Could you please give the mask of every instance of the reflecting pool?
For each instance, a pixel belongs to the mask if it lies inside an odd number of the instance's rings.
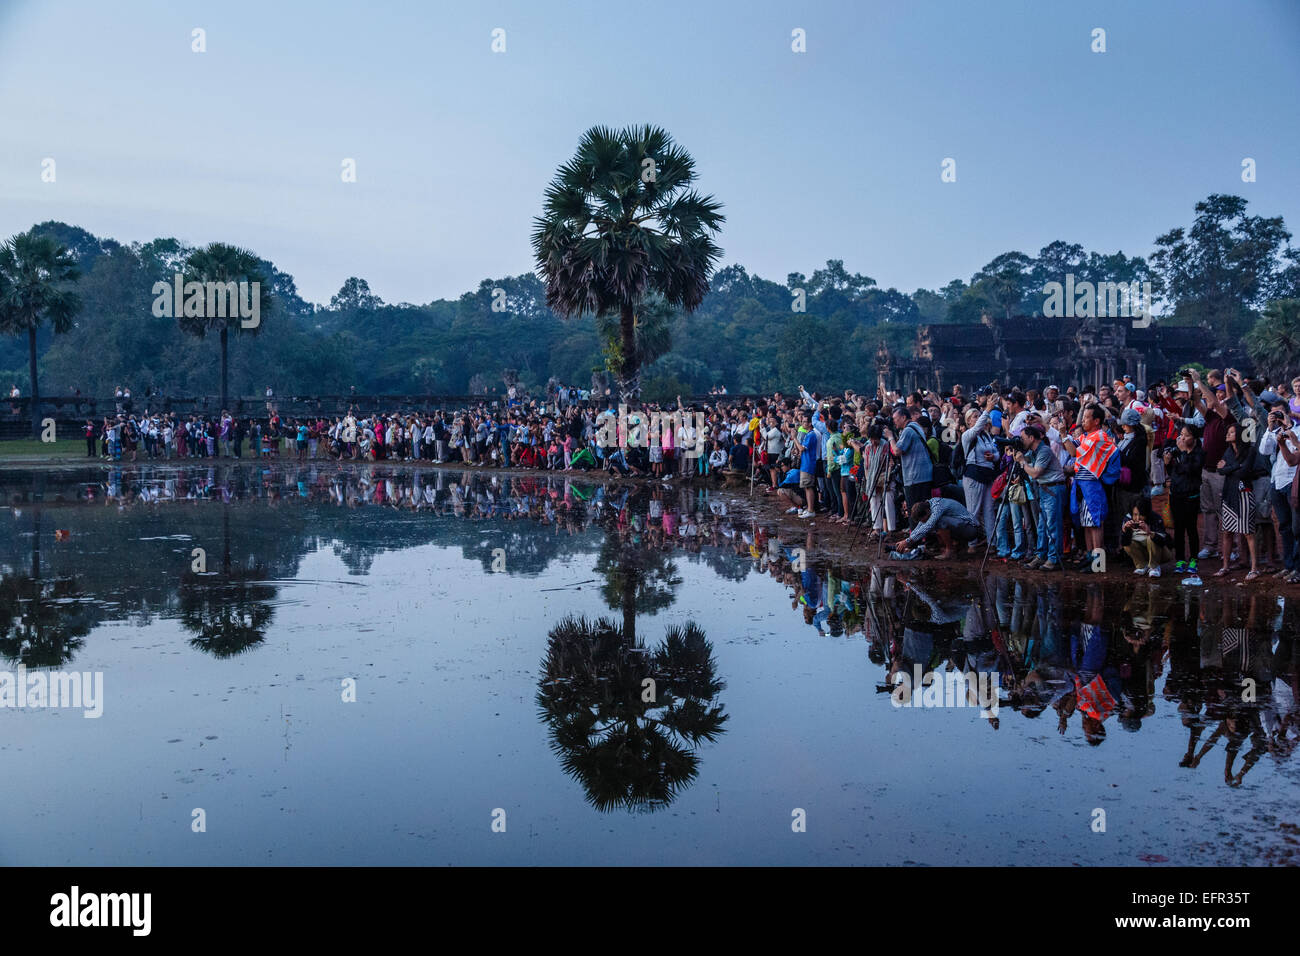
[[[1079,583],[908,567],[906,572],[818,562],[814,536],[783,540],[752,517],[745,498],[720,492],[478,472],[279,463],[0,470],[0,678],[8,674],[9,702],[0,701],[0,761],[7,781],[1,864],[1121,864],[1291,864],[1300,845],[1295,605],[1278,597],[1140,579]],[[54,706],[54,688],[84,674],[102,681],[96,707]]]

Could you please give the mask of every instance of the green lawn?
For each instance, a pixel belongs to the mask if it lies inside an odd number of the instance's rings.
[[[48,443],[32,439],[24,439],[0,441],[0,460],[12,458],[54,458],[85,457],[85,445],[84,438],[61,438],[54,442]]]

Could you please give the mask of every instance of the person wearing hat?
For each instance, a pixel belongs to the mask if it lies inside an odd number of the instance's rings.
[[[1128,516],[1143,495],[1147,482],[1149,462],[1149,437],[1139,411],[1131,406],[1121,413],[1119,421],[1121,434],[1117,447],[1121,456],[1121,476],[1114,488],[1118,515]]]

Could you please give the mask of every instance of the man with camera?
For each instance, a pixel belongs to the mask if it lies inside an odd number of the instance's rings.
[[[909,516],[917,522],[913,530],[897,542],[890,558],[910,560],[921,557],[919,550],[912,550],[923,543],[932,534],[937,537],[943,548],[937,556],[940,560],[954,557],[956,544],[969,544],[977,541],[985,535],[978,518],[962,505],[948,498],[939,497],[922,499],[909,509]]]
[[[1057,456],[1053,451],[1041,426],[1037,424],[1029,424],[1022,430],[1020,448],[1013,451],[1013,458],[1036,487],[1039,510],[1039,518],[1037,532],[1037,555],[1027,564],[1027,568],[1054,571],[1060,566],[1062,558],[1062,520],[1067,485],[1065,473]]]
[[[1279,400],[1268,413],[1266,430],[1260,441],[1259,454],[1272,460],[1269,488],[1273,515],[1276,520],[1283,547],[1284,568],[1278,575],[1290,582],[1298,579],[1300,570],[1295,529],[1297,514],[1291,503],[1291,488],[1298,468],[1284,453],[1284,449],[1289,450],[1292,458],[1300,448],[1300,438],[1291,422],[1287,403]]]
[[[920,415],[920,408],[910,412],[905,406],[896,406],[891,415],[893,427],[885,430],[885,437],[889,440],[892,453],[900,459],[905,500],[908,508],[909,527],[916,529],[919,520],[913,515],[914,506],[930,498],[933,472],[933,463],[924,431],[914,419]]]

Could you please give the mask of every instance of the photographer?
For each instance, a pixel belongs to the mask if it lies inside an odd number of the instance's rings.
[[[1038,424],[1026,425],[1022,435],[1022,450],[1013,451],[1013,457],[1032,481],[1037,492],[1036,497],[1039,504],[1039,516],[1036,555],[1026,567],[1048,571],[1058,570],[1062,559],[1062,520],[1066,498],[1066,476],[1059,460],[1046,439],[1046,434]]]
[[[1290,420],[1287,403],[1279,401],[1268,414],[1266,430],[1259,443],[1259,455],[1271,459],[1269,491],[1272,502],[1272,513],[1275,518],[1282,541],[1284,568],[1278,575],[1289,583],[1296,579],[1300,564],[1294,527],[1296,514],[1290,503],[1290,491],[1298,469],[1281,451],[1286,447],[1296,448],[1300,442]]]
[[[948,498],[932,498],[920,501],[911,509],[911,513],[918,523],[914,529],[897,543],[896,548],[909,549],[924,542],[929,535],[935,534],[943,548],[937,558],[948,559],[955,555],[955,543],[968,543],[976,541],[985,534],[975,516],[963,506]],[[906,555],[895,550],[890,556],[895,559],[921,556],[914,553]]]
[[[930,498],[933,467],[931,454],[924,431],[912,416],[919,417],[919,408],[910,413],[905,407],[899,406],[892,411],[892,428],[885,431],[892,453],[900,459],[905,500],[908,510],[909,527],[916,528],[917,520],[911,513],[915,505]]]
[[[972,406],[966,409],[966,428],[961,434],[959,442],[964,462],[962,484],[967,508],[981,520],[987,540],[992,540],[995,532],[996,509],[991,489],[995,477],[998,458],[997,448],[993,439],[991,411],[996,400],[990,387],[980,393],[979,408]]]
[[[873,530],[871,540],[880,535],[893,532],[898,525],[895,486],[897,472],[889,445],[883,440],[884,424],[882,419],[872,420],[867,429],[867,441],[855,449],[861,452],[862,495],[868,498],[869,515]]]

